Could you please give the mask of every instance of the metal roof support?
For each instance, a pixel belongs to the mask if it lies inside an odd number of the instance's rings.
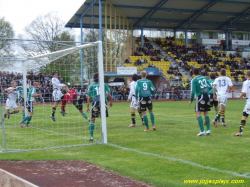
[[[141,27],[141,47],[145,46],[144,45],[143,31],[143,27]]]
[[[185,30],[185,47],[188,48],[188,39],[187,30]]]
[[[152,8],[140,19],[132,26],[134,27],[138,25],[138,24],[144,22],[142,25],[142,27],[144,27],[152,16],[156,13],[154,12],[156,12],[169,0],[161,0],[156,6]]]
[[[79,22],[81,18],[83,18],[86,13],[91,9],[89,8],[93,8],[92,7],[95,3],[97,0],[94,0],[93,2],[83,13],[75,22],[71,27],[72,28]]]
[[[230,25],[231,26],[235,24],[239,21],[239,19],[246,15],[246,14],[250,12],[250,8],[248,8],[242,12],[235,17],[231,19],[230,20],[219,27],[218,28],[218,29],[222,29],[223,25],[224,26]]]
[[[184,28],[186,29],[187,29],[191,26],[194,21],[195,20],[203,13],[210,8],[219,1],[221,0],[211,0],[210,3],[209,3],[205,6],[190,17],[184,21],[179,25],[175,28],[178,29],[179,29],[183,28],[184,25],[189,22],[188,26]]]
[[[228,43],[229,39],[229,35],[227,30],[225,33],[225,37],[226,47],[226,51],[230,50],[229,49]]]
[[[84,65],[84,51],[85,50],[81,49],[81,88],[83,88],[84,84],[83,80],[84,82],[84,74],[83,70],[84,68],[83,63]],[[81,40],[81,45],[83,45],[83,19],[84,18],[80,19],[80,31],[81,33],[80,32]]]

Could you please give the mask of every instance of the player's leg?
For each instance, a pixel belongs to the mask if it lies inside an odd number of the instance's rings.
[[[132,124],[128,127],[135,127],[136,125],[136,121],[135,108],[133,107],[133,103],[131,102],[130,110],[131,114],[131,116]]]
[[[83,101],[84,101],[82,97],[78,100],[78,103],[77,101],[76,103],[74,99],[74,103],[73,103],[82,115],[83,117],[89,121],[90,121],[90,120],[85,112],[84,113],[83,106]]]
[[[150,129],[149,130],[148,120],[146,112],[147,106],[147,102],[145,98],[143,97],[142,96],[139,100],[140,106],[140,111],[142,112],[143,120],[146,126],[146,129],[143,131],[149,131]]]
[[[155,117],[153,111],[153,107],[152,100],[149,96],[149,100],[147,102],[147,108],[149,109],[150,117],[152,125],[153,130],[156,130],[155,123]]]
[[[204,95],[204,99],[205,103],[204,108],[204,116],[206,123],[206,129],[207,127],[206,135],[209,135],[211,133],[210,128],[210,118],[208,114],[208,111],[210,111],[211,106],[210,102],[209,97],[208,95]]]
[[[11,103],[9,99],[6,100],[5,111],[4,118],[8,117],[9,120],[10,116]]]
[[[223,97],[219,96],[217,98],[218,102],[220,105],[220,109],[215,118],[213,121],[214,126],[217,127],[217,122],[222,115],[223,113],[223,109],[222,111],[223,105],[222,107],[223,103]]]
[[[241,121],[240,125],[239,132],[234,135],[237,136],[242,136],[243,134],[243,130],[245,126],[246,122],[247,119],[249,114],[248,114],[245,112],[243,112],[242,120]]]
[[[64,116],[65,116],[65,109],[67,102],[66,95],[64,95],[62,101],[60,113]]]
[[[93,141],[93,139],[94,135],[93,135],[95,127],[95,118],[98,117],[99,117],[100,110],[99,103],[100,102],[95,101],[97,102],[93,102],[92,105],[91,112],[90,116],[91,115],[89,126],[90,137],[89,141]]]
[[[250,106],[250,103],[246,103],[244,108],[243,111],[242,119],[240,125],[239,132],[234,135],[237,136],[242,136],[244,127],[245,127],[246,121],[249,115],[250,111],[248,110]]]
[[[28,112],[29,110],[29,117],[28,115],[26,126],[29,127],[30,122],[34,114],[34,106],[32,101],[30,101],[30,106]]]
[[[20,123],[20,127],[23,128],[24,127],[24,123],[25,121],[27,126],[27,122],[30,118],[30,116],[28,115],[24,117]],[[26,107],[29,112],[31,111],[31,106],[32,108],[31,103],[32,102],[27,101],[26,103]]]
[[[202,95],[198,97],[196,101],[196,104],[195,109],[197,121],[200,128],[200,133],[197,134],[197,136],[201,136],[206,134],[205,133],[203,121],[201,114],[201,112],[204,112],[204,106],[205,104],[203,100],[203,95]]]

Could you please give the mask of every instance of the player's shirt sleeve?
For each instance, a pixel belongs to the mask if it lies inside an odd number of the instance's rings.
[[[191,84],[191,93],[190,100],[191,102],[195,99],[194,98],[196,92],[195,79],[192,79]]]
[[[153,84],[151,80],[150,82],[151,86],[150,84],[151,93],[153,93],[155,90],[155,86],[154,88]]]
[[[247,93],[247,87],[248,85],[246,81],[243,82],[242,91],[241,92]]]
[[[134,86],[135,82],[131,82],[130,85],[130,90],[129,94],[128,99],[131,99],[135,88],[135,84]]]
[[[88,96],[91,96],[92,90],[92,85],[90,85],[90,86],[87,93]]]
[[[137,83],[135,89],[135,98],[138,99],[139,91],[139,87],[140,81],[137,81]]]
[[[59,80],[56,78],[52,78],[52,84],[56,86],[57,87],[64,87],[65,85],[64,84],[60,84]]]
[[[228,77],[229,86],[233,86],[233,84],[230,78]]]

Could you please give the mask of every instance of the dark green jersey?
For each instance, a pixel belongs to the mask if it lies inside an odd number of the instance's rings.
[[[208,79],[208,82],[212,88],[209,90],[209,94],[213,94],[213,88],[215,79]]]
[[[90,85],[87,95],[90,96],[91,96],[91,101],[100,101],[100,88],[99,83],[94,82],[94,83]],[[107,100],[107,96],[110,92],[110,90],[107,84],[105,83],[104,82],[105,94],[105,100]]]
[[[140,79],[139,81],[138,79],[135,90],[135,96],[137,100],[138,98],[139,97],[148,97],[152,96],[153,92],[155,91],[155,87],[153,85],[151,80],[145,79]]]
[[[190,100],[193,101],[195,94],[197,97],[201,95],[208,94],[211,88],[212,88],[208,82],[207,78],[203,76],[196,76],[196,77],[192,79],[191,84],[191,95]]]
[[[17,86],[16,89],[17,89],[19,93],[19,97],[22,97],[23,99],[24,95],[24,90],[22,86]],[[29,92],[29,88],[27,88],[27,95]]]

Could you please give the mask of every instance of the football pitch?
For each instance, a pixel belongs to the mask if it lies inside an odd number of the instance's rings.
[[[155,102],[153,104],[155,117],[156,131],[144,132],[145,126],[142,126],[138,114],[136,114],[137,126],[131,128],[127,127],[131,124],[130,109],[130,103],[114,103],[113,107],[108,109],[110,116],[107,120],[108,144],[93,145],[87,146],[69,148],[22,152],[16,153],[4,153],[0,154],[0,160],[80,160],[90,162],[104,168],[112,170],[121,174],[132,178],[158,187],[200,186],[200,185],[217,186],[250,186],[250,164],[249,159],[250,151],[249,147],[250,137],[250,126],[247,120],[243,137],[235,137],[234,134],[238,131],[245,100],[228,100],[226,114],[226,122],[229,126],[225,127],[219,125],[216,129],[212,124],[215,114],[214,107],[209,114],[211,121],[211,134],[206,136],[196,137],[199,130],[194,111],[195,103],[189,106],[187,101]],[[33,120],[37,120],[35,115]],[[86,111],[86,104],[84,108]]]

